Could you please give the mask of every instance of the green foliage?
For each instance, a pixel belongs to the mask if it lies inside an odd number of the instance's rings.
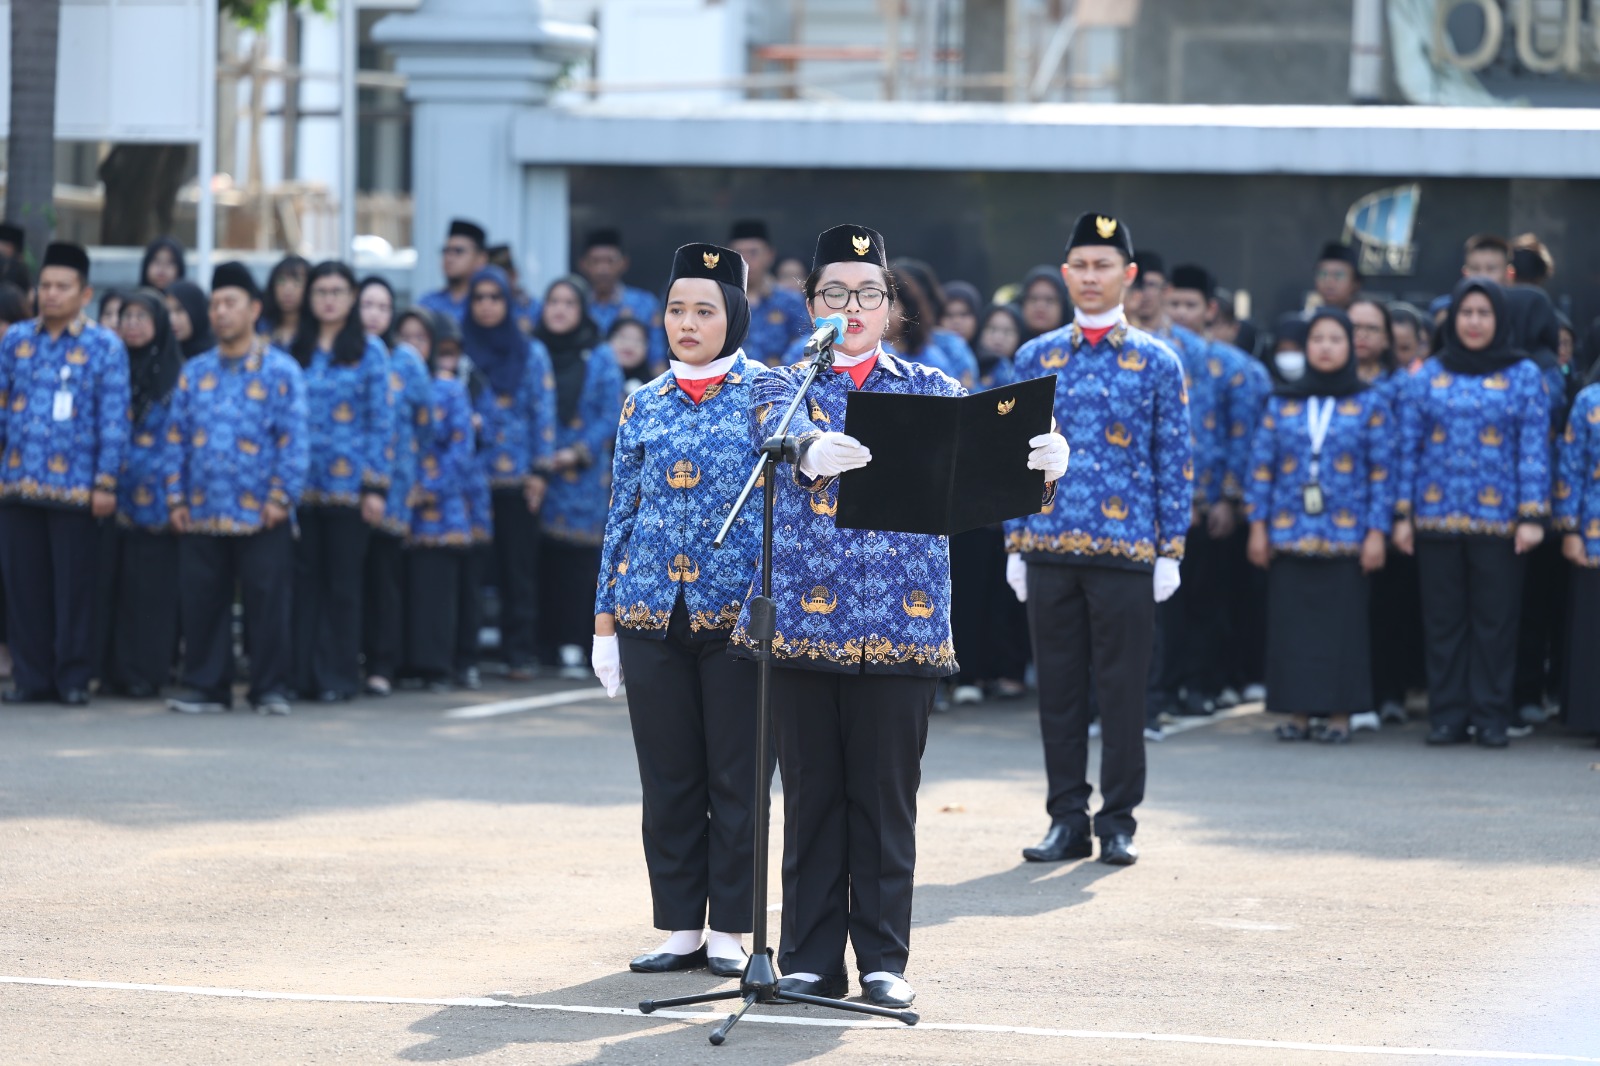
[[[220,14],[231,19],[246,28],[259,29],[263,27],[272,8],[279,3],[286,4],[292,9],[327,16],[332,10],[334,0],[218,0]]]

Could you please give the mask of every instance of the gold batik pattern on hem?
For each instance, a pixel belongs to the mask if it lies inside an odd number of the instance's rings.
[[[1024,530],[1008,536],[1007,550],[1011,552],[1097,556],[1113,556],[1153,565],[1157,555],[1157,547],[1148,540],[1130,541],[1113,538],[1100,538],[1079,530],[1050,536],[1043,536]],[[1166,555],[1173,553],[1181,560],[1184,542],[1180,539],[1174,539],[1164,544],[1161,554]]]
[[[1466,515],[1454,514],[1440,517],[1418,517],[1413,520],[1414,528],[1419,531],[1462,535],[1473,534],[1504,536],[1511,536],[1514,532],[1517,521],[1490,521],[1477,519]]]
[[[258,522],[253,524],[242,523],[226,517],[219,517],[191,522],[186,532],[190,534],[229,536],[246,536],[265,531],[263,525]]]
[[[1301,557],[1318,558],[1344,558],[1360,555],[1361,543],[1334,542],[1322,537],[1306,536],[1285,545],[1274,545],[1273,550],[1280,553]]]
[[[875,634],[839,642],[804,638],[788,639],[780,632],[775,635],[773,646],[773,659],[778,660],[801,661],[824,661],[840,666],[894,666],[915,665],[941,669],[953,668],[956,662],[952,641],[946,640],[937,645],[895,642]],[[741,628],[731,636],[730,643],[754,651],[756,645]]]
[[[455,532],[447,534],[423,536],[407,536],[404,545],[408,548],[466,548],[475,543],[473,536],[466,533]]]
[[[691,633],[714,632],[729,629],[736,625],[742,610],[742,601],[734,601],[715,611],[696,611],[691,614],[690,625]]]
[[[665,631],[670,624],[671,611],[654,611],[641,601],[626,607],[620,603],[616,604],[613,612],[616,625],[626,629],[657,631]]]
[[[30,503],[64,504],[74,506],[86,506],[90,504],[91,490],[87,488],[63,488],[40,483],[30,477],[0,486],[0,500]]]

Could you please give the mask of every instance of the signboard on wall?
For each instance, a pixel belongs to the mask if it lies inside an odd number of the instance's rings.
[[[205,5],[217,0],[62,0],[57,72],[56,136],[65,140],[168,143],[200,142],[204,136],[207,66],[204,62]],[[29,0],[0,0],[0,137],[8,133],[10,101],[10,3]]]

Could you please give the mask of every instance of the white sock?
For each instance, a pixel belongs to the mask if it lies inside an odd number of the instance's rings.
[[[898,977],[894,974],[886,971],[875,971],[864,975],[861,979],[863,985],[875,981],[882,981],[905,980]]]
[[[800,981],[811,982],[817,982],[821,980],[820,975],[814,973],[804,972],[789,974],[782,975],[786,978]]]
[[[657,953],[665,953],[679,955],[689,955],[700,948],[704,938],[703,929],[674,931],[661,946],[657,949]]]
[[[720,959],[740,960],[744,958],[746,953],[743,947],[741,934],[727,933],[711,930],[707,942],[708,955]]]

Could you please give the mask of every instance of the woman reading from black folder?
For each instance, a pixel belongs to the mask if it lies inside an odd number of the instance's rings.
[[[773,594],[777,618],[772,682],[774,738],[784,785],[785,825],[779,990],[838,998],[848,989],[844,942],[852,942],[865,998],[879,1007],[904,1008],[916,995],[903,976],[908,959],[915,855],[916,791],[936,681],[957,671],[949,624],[950,587],[947,537],[837,528],[838,475],[870,463],[872,455],[843,429],[848,395],[855,390],[943,396],[960,396],[966,390],[941,371],[885,353],[879,344],[897,307],[881,234],[848,224],[821,233],[805,291],[810,316],[844,315],[848,327],[834,345],[834,367],[818,377],[787,431],[802,442],[797,464],[780,467],[775,521]],[[776,428],[810,366],[805,362],[765,373],[752,391],[752,435],[758,444]],[[1068,447],[1058,433],[1033,437],[1028,465],[1053,482],[1066,471]],[[748,603],[730,642],[740,655],[754,651]]]

